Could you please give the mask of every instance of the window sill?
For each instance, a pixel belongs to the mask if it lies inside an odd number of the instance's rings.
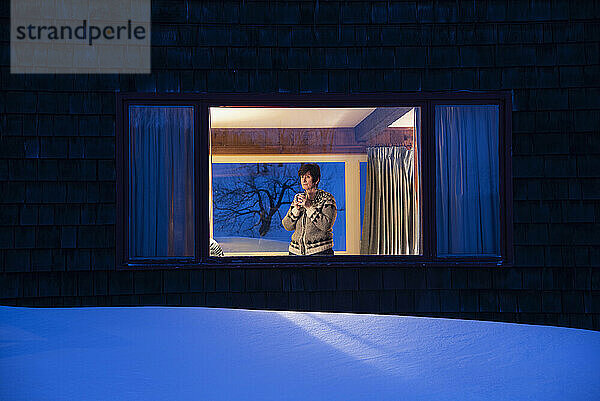
[[[122,265],[118,270],[143,270],[166,269],[246,269],[279,268],[283,269],[298,268],[391,268],[411,268],[468,267],[472,268],[491,267],[511,267],[512,264],[498,257],[466,258],[462,257],[440,258],[431,259],[418,256],[375,256],[371,257],[359,256],[265,256],[261,257],[253,256],[245,257],[210,257],[196,262],[168,262],[157,260],[146,263],[133,262]]]

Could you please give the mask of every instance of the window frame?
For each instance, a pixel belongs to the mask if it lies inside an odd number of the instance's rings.
[[[350,180],[346,172],[348,168],[348,164],[352,164],[356,163],[356,168],[360,171],[360,163],[367,160],[367,154],[340,154],[336,153],[329,155],[320,153],[318,154],[306,154],[304,157],[297,154],[266,154],[258,155],[254,154],[246,155],[212,155],[212,165],[222,163],[234,163],[234,161],[214,161],[215,158],[220,160],[233,158],[237,158],[236,163],[309,163],[344,163],[344,185],[346,212],[344,221],[346,234],[344,243],[345,251],[335,250],[335,256],[347,255],[348,249],[354,245],[360,251],[360,235],[354,243],[348,233],[348,228],[352,225],[350,217],[354,217],[360,220],[360,198],[356,203],[352,209],[348,206],[348,200],[350,192],[360,197],[360,188],[354,188],[349,190],[347,185]],[[257,256],[288,256],[287,247],[285,252],[279,252],[273,251],[259,252],[255,255],[250,254],[246,255],[231,255],[234,257]],[[282,255],[261,255],[261,253],[279,253]],[[341,223],[338,213],[335,224]],[[214,222],[210,222],[214,235]],[[283,216],[287,212],[287,208],[281,212]],[[336,203],[339,199],[336,196]]]
[[[510,266],[513,262],[512,179],[512,93],[508,91],[475,92],[471,91],[444,92],[413,92],[370,94],[256,94],[134,93],[116,93],[116,213],[116,265],[118,269],[225,267],[320,267],[325,264],[329,267],[394,266]],[[318,256],[236,256],[223,258],[209,257],[210,222],[209,217],[209,197],[210,129],[209,108],[221,106],[288,107],[421,107],[421,173],[422,255],[354,255]],[[170,106],[194,106],[194,157],[195,173],[194,177],[195,217],[195,254],[193,258],[165,258],[134,260],[129,259],[128,211],[129,199],[129,131],[128,110],[131,105]],[[435,202],[436,197],[435,178],[435,109],[436,105],[499,105],[499,181],[501,240],[501,256],[437,256]]]

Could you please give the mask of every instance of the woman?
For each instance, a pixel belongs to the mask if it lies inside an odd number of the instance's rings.
[[[289,255],[333,255],[333,236],[332,227],[336,219],[337,209],[334,197],[329,193],[318,188],[320,177],[320,168],[317,164],[308,163],[301,165],[298,173],[304,193],[296,194],[288,212],[281,222],[287,231],[294,231],[289,248]]]

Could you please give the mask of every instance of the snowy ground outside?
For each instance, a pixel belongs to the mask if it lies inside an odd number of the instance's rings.
[[[221,245],[226,257],[228,253],[251,252],[288,252],[288,248],[291,240],[283,241],[260,238],[232,237],[215,237],[215,240]]]
[[[600,333],[578,329],[472,321],[392,316],[235,310],[202,308],[172,308],[164,307],[39,309],[0,307],[0,400],[546,400],[600,400]]]

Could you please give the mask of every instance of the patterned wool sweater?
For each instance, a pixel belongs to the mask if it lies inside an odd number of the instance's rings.
[[[317,189],[316,195],[310,207],[306,208],[290,206],[290,208],[282,221],[284,228],[289,231],[294,231],[289,248],[289,252],[298,255],[310,255],[333,248],[333,235],[332,228],[336,218],[337,210],[335,199],[330,193]]]

